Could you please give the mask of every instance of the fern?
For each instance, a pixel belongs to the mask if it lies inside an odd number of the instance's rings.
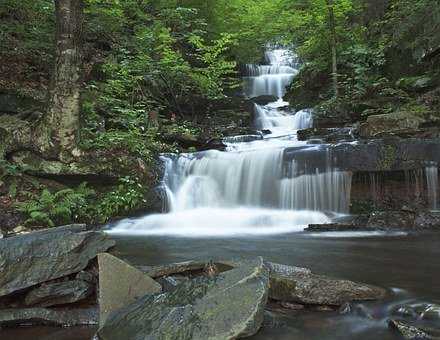
[[[52,227],[58,224],[63,224],[89,217],[88,209],[89,203],[89,199],[95,196],[95,191],[87,187],[87,183],[83,183],[75,189],[65,189],[52,193],[48,190],[44,189],[39,196],[32,195],[29,201],[18,204],[18,210],[25,214],[28,218],[25,223],[32,226],[41,225],[46,225]]]

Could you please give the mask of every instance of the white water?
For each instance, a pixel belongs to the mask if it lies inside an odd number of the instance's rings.
[[[426,167],[425,171],[426,175],[427,186],[428,192],[428,197],[431,208],[431,209],[436,210],[438,209],[438,174],[438,169],[437,165],[433,165],[433,166]]]
[[[247,65],[248,75],[245,79],[245,92],[248,97],[271,94],[277,96],[278,100],[267,105],[255,105],[255,127],[260,130],[269,130],[272,134],[264,135],[239,136],[225,139],[226,153],[214,150],[199,153],[164,156],[165,170],[163,185],[168,201],[169,213],[147,216],[143,218],[125,220],[116,225],[110,232],[122,234],[147,235],[172,235],[182,237],[208,237],[242,235],[261,235],[300,232],[309,224],[328,223],[327,213],[344,213],[348,211],[351,181],[351,174],[334,169],[327,154],[323,160],[319,148],[297,140],[297,130],[312,127],[312,113],[309,109],[293,113],[282,99],[283,94],[297,72],[294,55],[285,50],[278,49],[266,52],[267,65]],[[301,160],[301,171],[292,171],[297,165],[295,160],[289,161],[284,160],[285,150],[290,147],[300,147],[318,159],[319,169],[306,161]]]
[[[295,56],[289,50],[281,49],[274,49],[266,52],[265,57],[267,65],[246,65],[247,75],[244,79],[244,87],[247,97],[251,98],[266,95],[272,95],[281,98],[284,96],[286,87],[291,83],[294,77],[298,72],[297,66],[295,64]]]

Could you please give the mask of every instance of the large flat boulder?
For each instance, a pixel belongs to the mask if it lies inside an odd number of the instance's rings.
[[[111,314],[97,333],[100,340],[133,339],[197,339],[201,340],[218,339],[234,339],[254,335],[259,329],[263,321],[269,286],[268,271],[261,257],[251,262],[248,261],[234,269],[221,273],[214,277],[202,276],[183,282],[170,292],[157,295],[148,295],[128,306]]]
[[[99,295],[100,317],[100,325],[104,323],[110,313],[134,302],[138,299],[148,294],[160,293],[162,289],[160,284],[136,268],[125,262],[109,254],[104,253],[98,255],[99,273]]]
[[[372,138],[382,137],[386,135],[416,133],[419,127],[424,121],[424,119],[413,112],[394,112],[389,114],[373,115],[368,117],[365,123],[361,124],[360,133],[361,137]]]
[[[270,284],[269,297],[274,300],[286,302],[290,302],[311,305],[326,305],[339,306],[347,302],[356,301],[364,301],[381,299],[385,297],[386,293],[384,289],[377,287],[345,280],[335,279],[321,275],[314,274],[302,268],[293,267],[286,269],[289,266],[271,264],[270,268]]]
[[[49,281],[79,272],[88,266],[90,260],[94,259],[98,253],[104,252],[115,245],[114,241],[108,238],[104,233],[96,232],[82,232],[80,227],[73,228],[57,228],[9,238],[0,240],[0,297]]]
[[[98,320],[97,308],[71,309],[58,309],[36,308],[28,308],[26,309],[8,309],[0,310],[0,327],[29,326],[42,325],[61,326],[65,327],[87,325],[96,325]]]
[[[363,172],[392,171],[423,169],[427,166],[435,162],[440,164],[440,139],[436,138],[409,138],[405,139],[395,138],[386,138],[388,139],[366,140],[361,140],[356,142],[321,145],[315,145],[312,153],[308,148],[310,146],[290,147],[285,149],[283,159],[283,165],[285,169],[285,173],[289,175],[289,168],[293,159],[298,164],[304,164],[304,168],[295,169],[300,173],[308,173],[309,169],[318,169],[321,171],[326,171],[330,165],[342,171]],[[327,161],[331,159],[331,164]]]
[[[30,291],[25,298],[25,304],[28,306],[48,307],[73,303],[83,300],[91,296],[95,289],[93,285],[87,282],[80,280],[73,280],[71,281],[59,282],[44,284]]]

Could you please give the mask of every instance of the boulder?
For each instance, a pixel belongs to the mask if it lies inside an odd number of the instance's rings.
[[[98,253],[104,252],[115,245],[114,241],[108,238],[104,233],[96,232],[77,232],[84,229],[81,225],[72,227],[57,228],[9,238],[0,241],[0,252],[1,256],[0,263],[0,297],[49,281],[79,272],[88,266],[89,261],[95,258]]]
[[[148,266],[139,267],[139,269],[149,276],[156,279],[157,278],[168,276],[173,276],[177,274],[192,276],[203,271],[209,261],[208,262],[198,261],[187,261],[185,262],[175,263],[163,265],[155,266],[148,267]],[[240,261],[236,261],[232,263],[231,261],[218,261],[214,263],[220,271],[224,271],[229,270],[241,263]]]
[[[32,308],[26,309],[8,309],[0,310],[0,327],[29,326],[42,325],[61,326],[65,327],[87,325],[96,325],[98,320],[97,308],[71,309],[62,309]]]
[[[311,128],[300,130],[298,130],[298,140],[303,141],[312,140],[310,139],[322,140],[326,142],[332,143],[340,141],[350,141],[354,140],[353,128],[349,127],[342,128]]]
[[[262,325],[269,287],[268,272],[261,257],[254,261],[244,263],[238,267],[214,277],[201,276],[194,279],[183,282],[172,292],[155,295],[148,295],[128,306],[111,314],[98,332],[98,338],[102,340],[151,338],[152,339],[197,339],[201,340],[216,339],[234,339],[250,336],[256,333]]]
[[[91,296],[94,291],[94,286],[84,281],[73,280],[71,281],[43,284],[39,287],[32,290],[26,294],[25,303],[28,306],[48,307],[58,305],[68,304],[78,302]]]
[[[314,148],[314,152],[308,152],[307,148],[301,147],[289,147],[284,150],[283,161],[283,165],[287,173],[292,160],[296,160],[296,164],[304,164],[304,168],[297,168],[298,173],[306,173],[311,168],[326,171],[329,165],[342,171],[363,172],[394,171],[416,170],[423,169],[434,161],[440,164],[440,139],[428,139],[410,138],[406,139],[394,138],[382,139],[323,145]]]
[[[402,211],[381,211],[379,212],[375,212],[371,214],[367,224],[368,228],[385,229],[409,229],[413,228],[415,216],[411,213]]]
[[[259,105],[266,105],[273,102],[275,102],[279,99],[275,96],[269,95],[262,95],[260,96],[251,98],[250,101],[251,101]]]
[[[360,129],[360,136],[366,138],[374,138],[389,135],[397,135],[417,133],[421,124],[424,123],[424,119],[415,113],[413,112],[394,112],[389,114],[373,115],[368,117],[366,122],[361,124]]]
[[[434,87],[436,83],[433,78],[425,75],[424,76],[420,76],[408,77],[401,78],[396,82],[396,86],[405,90],[413,92],[427,92],[425,91]]]
[[[307,228],[304,229],[304,231],[309,232],[333,232],[352,231],[357,231],[367,229],[366,227],[364,228],[351,224],[334,223],[331,223],[327,224],[309,224]]]
[[[404,339],[413,340],[440,340],[440,330],[416,326],[402,320],[388,320],[389,329],[390,328],[398,332]]]
[[[99,274],[99,295],[100,317],[100,325],[104,323],[110,313],[134,302],[138,299],[147,294],[152,294],[161,292],[161,285],[145,274],[136,268],[121,260],[109,254],[98,254]]]
[[[274,270],[270,270],[270,286],[269,297],[274,300],[311,305],[321,305],[340,306],[346,302],[374,300],[385,298],[386,292],[384,289],[377,287],[345,280],[335,279],[320,275],[313,274],[308,270],[301,268],[292,267],[292,269]]]

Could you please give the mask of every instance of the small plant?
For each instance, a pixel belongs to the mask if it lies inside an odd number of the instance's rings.
[[[139,207],[143,203],[145,203],[143,187],[138,181],[138,180],[128,176],[120,178],[120,182],[116,189],[106,194],[105,195],[97,206],[98,215],[101,217],[99,222],[104,223],[108,221],[112,217],[121,214],[127,213]]]
[[[75,189],[65,189],[52,194],[48,189],[44,189],[39,196],[31,194],[32,196],[29,201],[17,204],[18,210],[25,214],[28,218],[25,222],[26,225],[33,226],[48,226],[52,227],[56,225],[68,223],[88,218],[89,214],[89,199],[95,195],[95,191],[87,187],[87,183],[83,183]]]

